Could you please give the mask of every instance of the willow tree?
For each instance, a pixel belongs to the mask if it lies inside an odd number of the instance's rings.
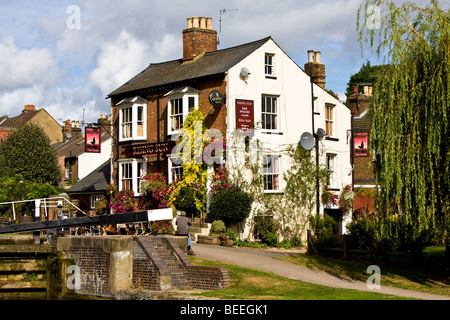
[[[390,67],[385,70],[377,82],[370,108],[372,120],[371,146],[375,153],[377,164],[377,178],[380,188],[378,203],[381,225],[381,233],[385,236],[402,236],[412,245],[422,244],[431,237],[443,237],[448,230],[448,210],[450,183],[449,121],[450,91],[450,12],[440,8],[438,1],[432,0],[428,6],[422,7],[414,3],[407,3],[397,6],[392,2],[382,1],[365,1],[358,11],[358,25],[359,39],[363,50],[368,47],[387,63]],[[398,210],[398,217],[388,216],[392,210]]]

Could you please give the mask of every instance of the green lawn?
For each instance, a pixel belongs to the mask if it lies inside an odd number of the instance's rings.
[[[450,277],[443,273],[435,272],[431,272],[427,265],[419,262],[415,263],[411,262],[408,258],[391,258],[391,267],[383,267],[379,258],[371,256],[365,257],[356,257],[351,261],[344,261],[340,259],[334,259],[325,257],[309,255],[296,255],[283,258],[284,261],[307,266],[307,267],[335,273],[347,276],[355,280],[366,281],[368,276],[366,272],[368,266],[373,265],[379,265],[381,269],[381,284],[383,285],[440,295],[450,296]],[[429,255],[443,256],[446,247],[431,247],[424,251]]]
[[[190,259],[194,265],[223,267],[227,268],[231,279],[231,284],[226,288],[221,290],[198,293],[199,296],[212,297],[223,299],[260,300],[394,300],[405,300],[405,298],[382,294],[363,291],[335,288],[308,283],[297,280],[293,280],[270,273],[229,264],[225,264],[218,262],[199,259],[191,256]]]

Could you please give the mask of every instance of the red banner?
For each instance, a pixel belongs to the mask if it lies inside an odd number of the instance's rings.
[[[354,146],[354,157],[365,157],[369,156],[369,152],[368,147],[369,136],[368,132],[354,132],[354,138],[353,136]]]
[[[88,153],[100,153],[101,151],[101,137],[100,139],[101,132],[100,128],[96,128],[86,127],[85,130],[85,151]]]

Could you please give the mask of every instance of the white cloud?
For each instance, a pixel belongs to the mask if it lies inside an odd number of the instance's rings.
[[[148,54],[149,50],[148,45],[138,40],[126,31],[122,31],[116,39],[111,42],[103,43],[100,48],[100,52],[97,59],[97,67],[90,73],[89,80],[90,85],[96,86],[101,89],[102,94],[107,95],[142,70],[148,63],[149,59]]]
[[[13,38],[9,36],[5,36],[0,43],[0,74],[3,74],[0,78],[0,90],[8,90],[31,86],[37,83],[47,82],[52,80],[55,73],[57,73],[56,64],[49,49],[43,48],[39,48],[25,49],[21,50],[17,47]]]

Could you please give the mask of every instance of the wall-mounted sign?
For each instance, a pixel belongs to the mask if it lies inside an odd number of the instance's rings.
[[[254,101],[248,100],[236,100],[236,128],[238,132],[245,134],[254,129]]]
[[[215,90],[210,93],[209,98],[210,103],[214,106],[219,107],[224,103],[224,95],[219,91]]]
[[[168,154],[172,152],[172,150],[176,144],[174,141],[169,141],[167,142],[153,143],[130,146],[125,148],[125,153],[127,157],[134,157],[146,155],[159,154]]]
[[[354,157],[365,157],[369,156],[368,144],[369,136],[368,132],[354,132],[353,135],[354,135],[353,139],[354,143]]]
[[[100,128],[85,127],[85,152],[88,153],[100,153],[101,151],[101,137],[100,139],[101,132]]]

